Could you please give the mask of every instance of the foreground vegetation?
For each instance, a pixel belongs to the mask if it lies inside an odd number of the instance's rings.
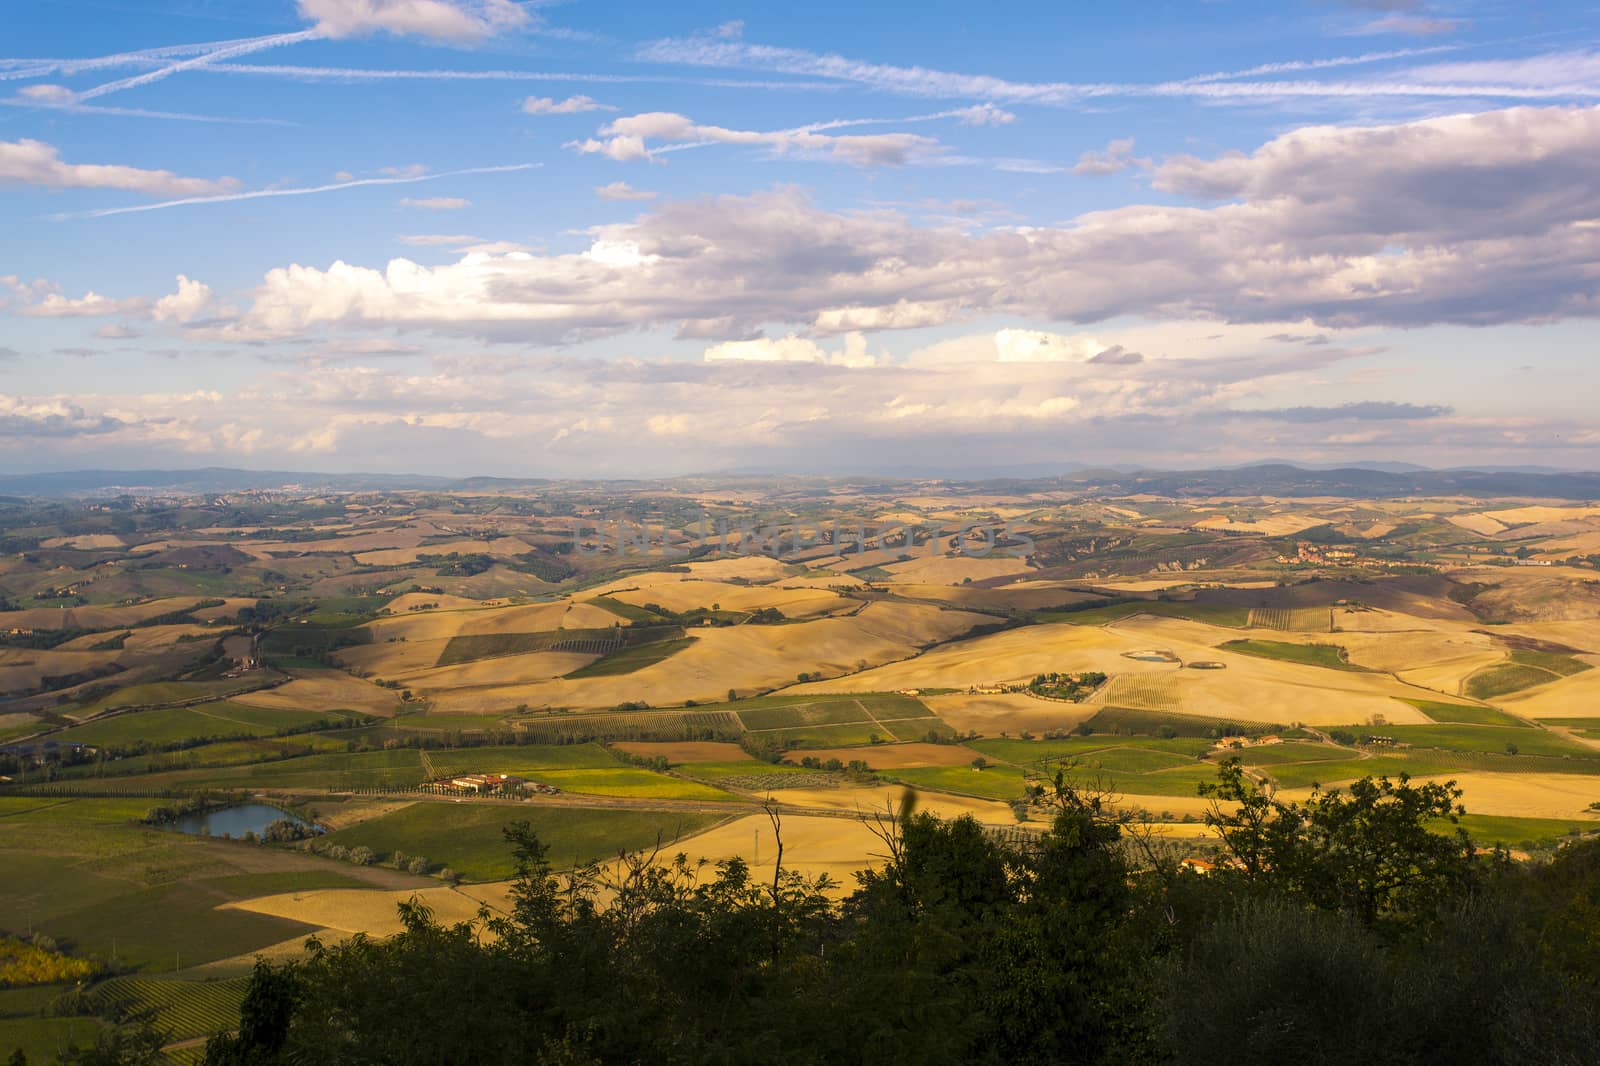
[[[781,870],[761,884],[738,858],[709,870],[653,855],[556,878],[546,845],[526,823],[506,829],[518,872],[509,915],[445,927],[418,903],[402,907],[406,931],[387,941],[314,942],[307,962],[258,965],[244,1000],[241,1029],[208,1045],[207,1063],[726,1062],[1436,1063],[1589,1063],[1600,1014],[1600,841],[1567,846],[1547,865],[1522,868],[1497,855],[1479,857],[1466,833],[1437,834],[1428,823],[1460,817],[1452,788],[1371,779],[1298,805],[1262,796],[1231,762],[1211,787],[1227,858],[1207,875],[1180,868],[1154,841],[1126,833],[1093,798],[1057,777],[1053,825],[1039,837],[1001,838],[967,818],[943,822],[910,808],[877,820],[887,860],[859,874],[857,891],[835,906],[821,884]]]

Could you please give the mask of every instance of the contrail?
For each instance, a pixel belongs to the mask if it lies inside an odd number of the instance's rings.
[[[44,76],[56,73],[73,74],[91,70],[129,66],[159,66],[174,57],[214,52],[255,41],[269,40],[283,35],[271,35],[266,37],[232,39],[222,41],[154,47],[90,58],[14,58],[0,59],[0,68],[28,68],[21,70],[8,69],[0,73],[0,80],[12,80]]]
[[[108,83],[77,94],[78,100],[88,100],[110,93],[133,88],[157,81],[184,70],[204,66],[216,60],[224,60],[271,48],[318,39],[322,35],[313,29],[291,33],[251,39],[180,61],[153,71]]]
[[[179,206],[240,201],[264,198],[306,195],[366,186],[398,185],[432,181],[444,178],[459,176],[524,171],[541,167],[540,162],[515,164],[461,169],[433,174],[408,177],[367,178],[318,186],[278,189],[264,189],[244,192],[190,197],[148,204],[51,215],[51,220],[66,220],[84,218],[95,218],[165,209]]]

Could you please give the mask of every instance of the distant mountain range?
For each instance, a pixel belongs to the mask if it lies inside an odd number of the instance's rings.
[[[940,479],[968,486],[985,485],[1015,491],[1054,489],[1181,496],[1221,495],[1302,497],[1323,495],[1368,498],[1427,495],[1522,496],[1575,500],[1600,499],[1600,472],[1576,472],[1537,467],[1491,467],[1437,470],[1405,463],[1367,463],[1323,467],[1274,462],[1224,468],[1171,471],[1126,466],[1096,467],[1073,464],[1030,466],[1027,470],[933,471],[880,471],[876,476],[887,481]],[[43,498],[202,494],[296,489],[317,492],[424,490],[443,492],[533,488],[554,483],[551,479],[475,477],[460,478],[407,474],[258,471],[214,467],[188,470],[89,470],[0,476],[0,495]],[[767,477],[777,480],[794,479],[794,473],[742,471],[680,479],[712,484],[721,479],[748,483]],[[672,484],[674,479],[640,479],[635,486]],[[598,479],[561,479],[564,484],[600,483]],[[819,476],[818,482],[861,479]]]

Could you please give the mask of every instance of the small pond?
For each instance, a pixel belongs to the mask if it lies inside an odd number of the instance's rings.
[[[193,835],[228,836],[239,839],[249,832],[260,834],[273,822],[286,819],[300,824],[306,824],[304,820],[273,806],[257,803],[247,803],[183,816],[171,823],[171,828]]]

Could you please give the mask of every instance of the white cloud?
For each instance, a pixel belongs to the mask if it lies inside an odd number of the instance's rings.
[[[1314,127],[1277,137],[1249,155],[1169,159],[1153,171],[1160,189],[1223,201],[1214,206],[1137,205],[1085,214],[1065,225],[967,231],[916,226],[899,211],[823,211],[796,189],[663,203],[635,220],[597,227],[585,253],[472,256],[435,268],[397,258],[381,270],[338,262],[327,270],[296,264],[267,274],[246,320],[267,333],[292,333],[330,323],[398,324],[499,338],[551,342],[678,322],[687,336],[739,340],[773,324],[808,327],[818,334],[933,326],[987,313],[1045,322],[1093,323],[1120,315],[1254,322],[1310,321],[1323,328],[1371,324],[1486,323],[1600,315],[1591,277],[1600,253],[1600,109],[1524,108],[1375,128]],[[1140,342],[1126,342],[1130,350],[1159,351]]]
[[[725,342],[708,348],[704,354],[705,361],[713,363],[734,361],[755,362],[792,362],[815,363],[847,367],[870,367],[878,364],[880,357],[869,353],[866,339],[862,333],[853,332],[845,335],[843,349],[832,351],[825,349],[814,341],[792,333],[777,339],[763,337],[746,340]]]
[[[1135,158],[1132,154],[1135,142],[1132,138],[1112,140],[1103,151],[1090,150],[1082,153],[1077,164],[1072,167],[1072,172],[1079,175],[1102,176],[1117,173],[1131,166],[1148,166],[1151,160]]]
[[[943,148],[932,138],[904,133],[853,135],[831,135],[816,131],[832,124],[773,131],[750,131],[698,124],[684,115],[670,112],[649,112],[617,119],[598,130],[599,138],[570,142],[567,146],[587,154],[602,154],[621,162],[644,160],[658,161],[661,154],[674,148],[649,148],[647,141],[664,141],[678,148],[715,144],[728,144],[768,148],[776,154],[824,157],[860,166],[898,166],[937,155]]]
[[[524,113],[532,115],[553,114],[573,114],[597,111],[618,111],[616,107],[600,103],[587,95],[575,95],[559,101],[553,98],[528,96],[522,103],[521,109]]]
[[[317,32],[335,38],[370,35],[378,31],[460,43],[475,42],[500,33],[525,27],[532,21],[528,12],[512,0],[297,0],[301,17],[313,21]]]
[[[1007,328],[995,332],[994,340],[998,361],[1003,363],[1026,362],[1087,362],[1108,347],[1092,337],[1081,335],[1071,335],[1035,330]]]
[[[400,206],[430,210],[456,210],[470,207],[472,202],[467,199],[455,197],[432,197],[428,198],[402,198],[399,202]]]
[[[54,188],[96,188],[129,190],[153,196],[190,196],[216,194],[239,187],[236,179],[228,178],[214,180],[182,177],[165,170],[152,170],[120,165],[88,164],[71,164],[61,161],[57,148],[44,142],[23,139],[15,142],[0,141],[0,183],[22,183]]]
[[[115,299],[90,291],[81,297],[71,299],[53,291],[36,303],[21,308],[19,313],[31,317],[56,318],[96,317],[131,314],[141,314],[147,311],[150,305],[148,300],[142,297]]]
[[[102,339],[116,340],[131,339],[141,336],[139,332],[124,324],[112,324],[108,323],[97,328],[95,332],[95,336]]]
[[[212,290],[203,283],[179,274],[177,281],[177,291],[156,301],[151,312],[152,317],[158,321],[186,324],[199,317],[209,309],[213,298]]]
[[[595,195],[602,200],[619,201],[642,201],[654,199],[660,194],[652,191],[634,189],[629,183],[623,181],[617,181],[595,187]]]

